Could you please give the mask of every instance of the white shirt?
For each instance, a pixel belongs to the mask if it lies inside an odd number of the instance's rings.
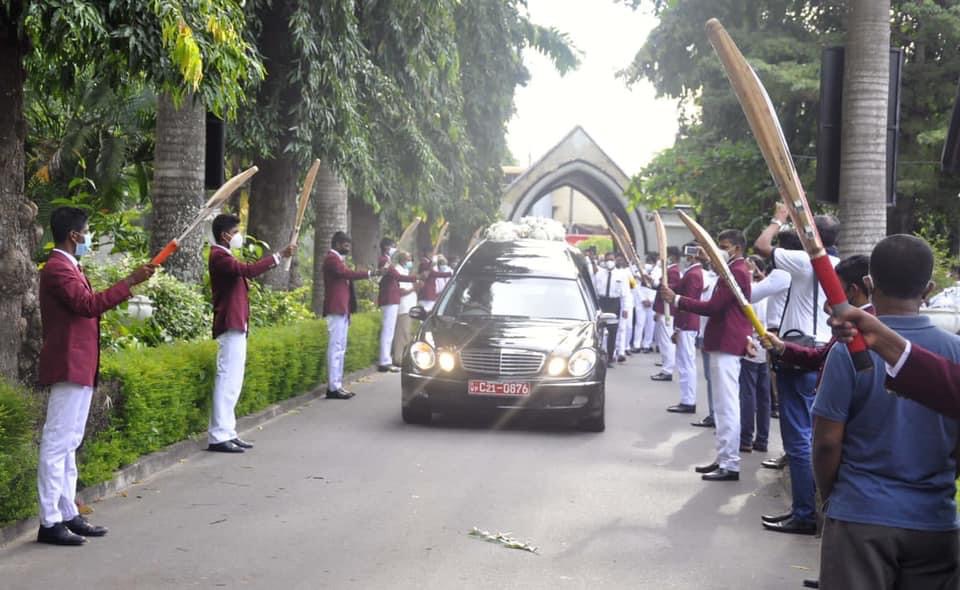
[[[751,299],[752,304],[766,299],[766,311],[764,315],[758,316],[767,328],[779,328],[791,283],[791,275],[786,271],[775,267],[762,281],[752,284]]]
[[[952,286],[945,289],[930,299],[928,306],[930,308],[949,308],[960,307],[960,282],[957,282]]]
[[[604,298],[608,297],[619,299],[621,303],[621,309],[626,309],[628,304],[627,299],[632,297],[629,286],[629,270],[621,268],[608,269],[606,268],[600,268],[594,278],[596,291],[599,297]]]
[[[54,247],[53,252],[58,252],[66,257],[75,267],[79,267],[79,262],[74,256],[67,252],[61,249],[55,248]]]
[[[780,335],[784,334],[791,330],[798,330],[809,336],[813,336],[817,343],[825,343],[830,340],[832,333],[827,321],[828,317],[822,308],[827,298],[818,283],[808,255],[804,250],[787,250],[777,247],[772,254],[775,267],[787,271],[791,277],[791,284],[780,327]],[[830,255],[831,265],[836,266],[840,259]]]
[[[764,365],[767,361],[767,352],[760,343],[754,332],[751,332],[750,338],[757,352],[756,356],[743,355],[745,361]],[[762,318],[767,317],[769,299],[762,299],[751,304],[758,318]],[[760,283],[754,283],[755,286]]]
[[[417,294],[415,289],[412,289],[410,293],[401,296],[397,314],[407,314],[411,308],[417,305]],[[404,266],[397,264],[394,269],[403,276],[407,275],[408,271]],[[409,289],[412,284],[409,283],[400,285],[400,290]]]
[[[711,299],[719,278],[718,274],[711,270],[703,270],[703,282],[704,288],[701,297],[701,301],[707,301]],[[708,320],[708,316],[701,316],[700,321],[700,328],[698,336],[702,338],[704,334],[705,327]]]

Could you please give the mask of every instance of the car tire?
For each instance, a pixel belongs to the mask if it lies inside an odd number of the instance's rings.
[[[402,406],[401,411],[403,421],[408,424],[415,424],[426,425],[431,423],[432,417],[432,413],[429,407],[410,405],[412,406]]]
[[[605,392],[601,390],[600,397],[600,408],[590,413],[586,413],[577,423],[578,429],[588,432],[605,432]]]

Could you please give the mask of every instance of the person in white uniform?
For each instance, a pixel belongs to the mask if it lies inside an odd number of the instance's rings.
[[[634,300],[633,291],[635,283],[624,256],[620,255],[616,259],[616,269],[619,273],[623,282],[623,291],[621,301],[621,312],[618,329],[618,334],[616,351],[617,361],[621,363],[625,362],[630,344],[630,339],[632,330],[634,309]]]

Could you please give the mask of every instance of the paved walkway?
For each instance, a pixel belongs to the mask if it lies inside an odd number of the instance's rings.
[[[705,483],[691,469],[712,459],[712,433],[689,426],[690,416],[668,414],[663,409],[677,400],[676,384],[651,383],[654,355],[643,355],[612,371],[608,380],[607,433],[583,433],[558,425],[519,424],[504,430],[447,421],[428,427],[405,426],[399,416],[399,377],[380,374],[352,387],[359,395],[349,402],[318,400],[246,434],[258,447],[242,456],[203,453],[119,495],[97,503],[93,521],[111,527],[110,535],[79,548],[57,548],[25,542],[0,551],[0,587],[9,590],[67,587],[85,589],[233,588],[296,589],[333,588],[445,589],[454,588],[624,588],[685,589],[799,588],[803,578],[816,575],[817,540],[765,532],[760,527],[759,514],[784,510],[786,503],[778,474],[758,467],[765,455],[745,455],[740,483]],[[480,541],[466,534],[472,527],[507,532],[540,548],[537,555]]]

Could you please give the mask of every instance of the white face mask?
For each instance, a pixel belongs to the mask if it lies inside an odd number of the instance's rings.
[[[391,258],[393,257],[397,250],[395,247],[390,247],[387,252],[387,256]]]
[[[730,255],[729,251],[721,249],[719,252],[720,256],[724,263],[728,263],[730,260]]]
[[[611,270],[615,268],[615,261],[611,260],[607,260],[606,262],[605,260],[605,266],[606,268]]]
[[[244,243],[244,236],[238,232],[232,236],[230,240],[229,245],[230,249],[241,249]]]
[[[89,231],[84,234],[84,242],[77,244],[75,251],[75,255],[78,257],[82,256],[90,252],[92,248],[93,240],[93,233]]]

